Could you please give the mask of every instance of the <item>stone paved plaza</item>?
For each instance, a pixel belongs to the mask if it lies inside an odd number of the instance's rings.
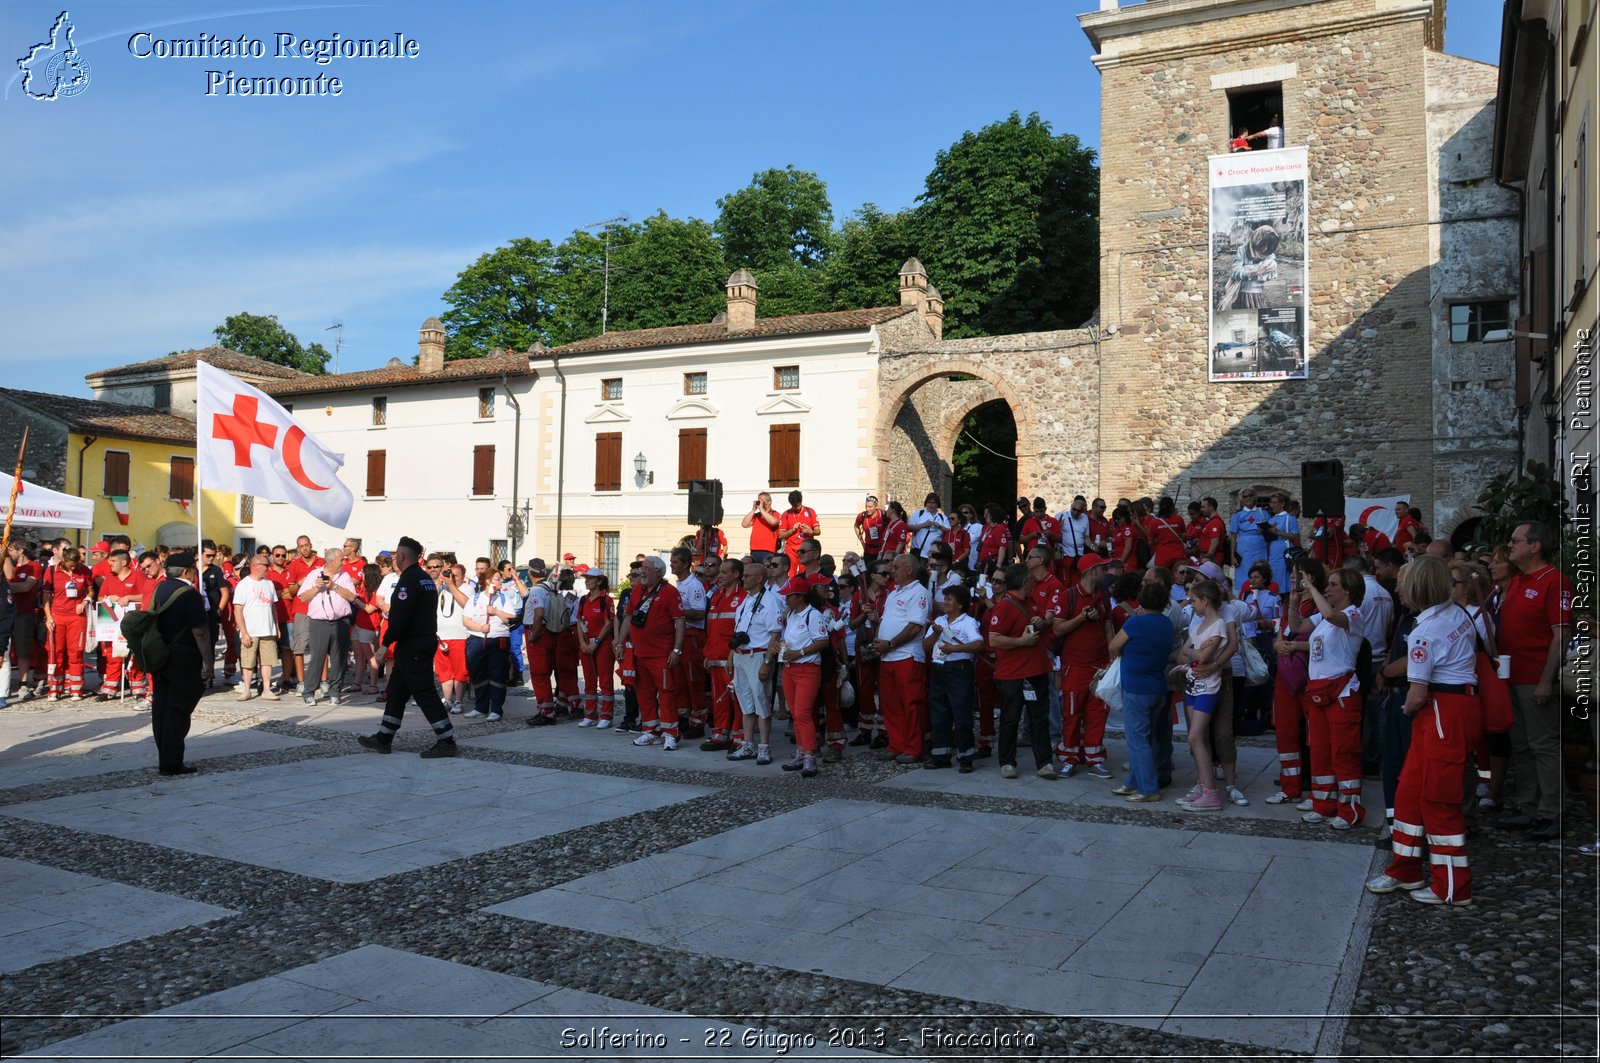
[[[154,773],[147,716],[115,706],[20,704],[0,713],[0,969],[4,982],[3,1051],[6,1058],[595,1059],[1139,1056],[1567,1055],[1595,1050],[1595,866],[1565,846],[1534,846],[1485,828],[1471,837],[1479,884],[1475,906],[1442,912],[1360,888],[1386,857],[1368,829],[1343,835],[1302,825],[1291,806],[1268,806],[1275,752],[1259,739],[1240,746],[1240,779],[1253,804],[1214,815],[1186,813],[1170,802],[1193,778],[1184,750],[1166,803],[1129,807],[1097,779],[1002,780],[992,759],[971,776],[884,764],[856,752],[812,781],[695,749],[636,748],[620,733],[521,726],[529,702],[517,691],[505,722],[461,726],[462,758],[427,762],[414,756],[430,739],[413,709],[392,756],[372,756],[353,742],[380,714],[370,698],[343,708],[235,701],[224,691],[203,702],[189,747],[198,775],[164,780]]]

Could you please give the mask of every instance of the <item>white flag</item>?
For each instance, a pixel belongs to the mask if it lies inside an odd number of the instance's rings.
[[[1398,529],[1398,520],[1394,511],[1395,505],[1400,502],[1409,502],[1409,495],[1384,498],[1346,498],[1346,526],[1357,522],[1376,530],[1392,539]]]
[[[197,365],[197,491],[200,486],[293,503],[331,527],[346,528],[353,505],[353,494],[336,475],[344,463],[344,455],[329,450],[302,429],[287,410],[260,390],[201,360]]]

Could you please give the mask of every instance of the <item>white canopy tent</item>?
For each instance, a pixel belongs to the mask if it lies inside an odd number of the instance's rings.
[[[94,521],[94,501],[51,490],[22,480],[16,500],[16,508],[13,524],[20,526],[83,529],[92,528]]]

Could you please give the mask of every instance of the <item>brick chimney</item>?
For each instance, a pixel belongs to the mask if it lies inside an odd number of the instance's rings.
[[[748,331],[753,328],[756,316],[757,285],[753,276],[744,268],[740,268],[729,277],[726,284],[727,300],[727,328],[730,333]]]
[[[900,272],[899,281],[900,306],[923,308],[928,294],[928,280],[926,271],[922,263],[913,256],[905,262]]]
[[[926,298],[923,305],[924,317],[936,341],[942,339],[943,299],[937,288],[930,283],[927,288]]]
[[[419,332],[419,351],[418,368],[423,375],[432,375],[442,372],[445,360],[445,333],[443,324],[438,317],[431,317],[423,323]]]

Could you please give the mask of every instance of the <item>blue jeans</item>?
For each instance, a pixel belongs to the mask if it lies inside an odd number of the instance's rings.
[[[467,638],[466,655],[476,711],[488,714],[502,714],[506,695],[506,685],[510,656],[509,637],[486,638],[474,635]]]
[[[522,624],[519,622],[510,628],[510,640],[511,654],[514,670],[518,672],[526,672],[524,628]]]
[[[1405,715],[1403,709],[1408,687],[1402,686],[1396,689],[1376,689],[1370,697],[1378,716],[1381,774],[1386,816],[1394,807],[1399,778],[1411,741],[1413,717]]]
[[[974,718],[976,707],[975,663],[971,661],[955,661],[931,666],[928,701],[932,736],[930,750],[931,756],[948,761],[952,754],[952,729],[954,754],[964,761],[975,758]]]
[[[1154,694],[1134,694],[1124,691],[1123,698],[1124,733],[1129,762],[1129,773],[1124,784],[1143,794],[1156,793],[1160,788],[1157,770],[1157,755],[1153,740],[1156,716],[1163,715],[1170,721],[1169,700],[1166,692]],[[1170,723],[1167,729],[1167,753],[1170,765]]]

